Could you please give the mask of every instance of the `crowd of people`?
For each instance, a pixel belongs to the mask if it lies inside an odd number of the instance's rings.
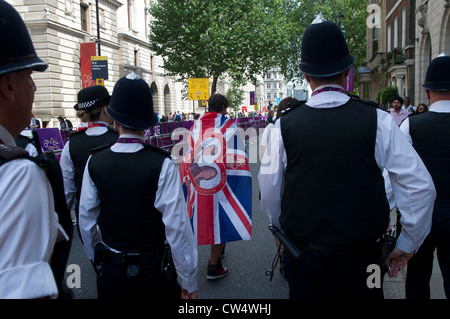
[[[80,120],[89,124],[87,128],[72,135],[65,146],[59,162],[44,152],[32,157],[14,141],[29,124],[36,87],[31,72],[44,72],[49,66],[37,56],[26,26],[17,11],[4,0],[0,0],[0,217],[0,298],[63,298],[61,271],[66,266],[73,230],[69,209],[75,208],[82,243],[96,273],[98,299],[197,299],[198,244],[212,245],[206,278],[214,280],[226,277],[230,270],[220,261],[227,241],[252,239],[252,179],[244,144],[235,123],[226,115],[229,102],[222,94],[213,94],[209,100],[208,111],[199,117],[189,135],[189,149],[179,168],[167,152],[144,142],[145,130],[158,123],[158,115],[154,112],[152,92],[146,81],[133,74],[118,79],[111,94],[101,85],[80,90],[74,107]],[[383,299],[383,290],[369,287],[367,267],[374,264],[385,266],[391,278],[408,264],[406,298],[428,299],[433,253],[437,249],[446,295],[450,299],[450,244],[448,240],[450,208],[450,56],[437,57],[430,63],[423,87],[430,102],[428,112],[400,120],[401,113],[409,115],[408,104],[399,99],[393,101],[394,117],[371,102],[347,95],[343,88],[354,60],[339,25],[317,18],[306,30],[302,39],[301,69],[313,92],[309,101],[282,100],[267,132],[258,178],[261,208],[272,225],[280,230],[276,243],[280,250],[284,246],[283,262],[290,298],[313,299]],[[389,226],[389,213],[395,206],[401,213],[401,230],[393,247],[381,258],[383,246]]]
[[[392,97],[390,108],[390,113],[397,125],[400,126],[403,121],[408,117],[424,113],[428,111],[428,107],[425,103],[421,103],[415,108],[411,103],[410,97],[403,98],[399,96]]]

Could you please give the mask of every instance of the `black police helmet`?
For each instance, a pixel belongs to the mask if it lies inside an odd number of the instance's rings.
[[[423,89],[424,88],[431,91],[446,91],[450,90],[450,56],[439,56],[432,60],[427,70],[425,81],[423,85]]]
[[[313,22],[305,31],[302,38],[301,57],[300,69],[304,74],[315,77],[330,77],[342,73],[351,67],[354,62],[355,58],[349,54],[349,50],[346,41],[342,32],[338,25],[330,21]]]
[[[36,53],[28,31],[24,22],[17,11],[8,3],[4,0],[0,0],[0,71],[0,75],[11,72],[30,68],[37,71],[44,71],[47,69],[48,65],[40,59],[38,57]]]
[[[133,129],[146,129],[155,125],[158,121],[157,115],[154,111],[153,102],[153,98],[151,90],[147,82],[133,74],[131,74],[118,80],[114,88],[109,105],[106,109],[107,112],[112,119],[125,127]]]
[[[108,104],[110,100],[110,96],[107,89],[101,85],[96,85],[84,88],[78,92],[77,99],[78,103],[74,105],[74,109],[78,111],[79,110],[89,110],[97,108]]]

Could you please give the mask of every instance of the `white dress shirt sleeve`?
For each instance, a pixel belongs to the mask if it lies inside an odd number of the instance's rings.
[[[79,215],[79,221],[80,233],[82,238],[85,251],[90,260],[94,261],[95,245],[102,241],[101,233],[97,223],[100,212],[100,201],[98,197],[97,189],[89,174],[88,165],[91,157],[90,156],[85,167],[80,198]]]
[[[171,159],[167,158],[163,163],[159,179],[154,206],[162,213],[165,230],[166,238],[171,248],[173,260],[179,276],[181,279],[181,286],[190,292],[197,291],[198,254],[190,222],[188,217],[187,206],[185,201],[178,169]]]
[[[399,249],[407,253],[413,252],[417,250],[431,229],[432,212],[436,195],[434,184],[430,175],[423,162],[405,135],[386,112],[377,109],[378,119],[378,124],[375,157],[380,168],[387,170],[396,204],[402,216],[400,222],[402,225],[402,230],[396,245]]]
[[[279,118],[271,129],[271,133],[267,145],[265,152],[261,161],[260,171],[258,175],[258,179],[261,195],[261,208],[267,216],[271,224],[277,227],[280,227],[279,218],[281,214],[281,201],[283,192],[284,178],[284,174],[287,162],[286,154],[283,141],[281,135],[281,120]]]
[[[52,270],[49,264],[58,233],[58,223],[51,186],[43,170],[29,160],[19,159],[4,164],[0,169],[0,228],[0,299],[11,298],[15,299],[48,297],[55,298],[58,293]]]
[[[73,162],[70,156],[70,139],[65,145],[61,154],[60,165],[63,177],[64,189],[65,190],[66,202],[69,209],[71,209],[75,202],[75,197],[77,189],[75,183],[75,170]]]

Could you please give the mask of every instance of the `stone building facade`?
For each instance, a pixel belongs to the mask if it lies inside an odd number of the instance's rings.
[[[428,66],[431,60],[442,53],[450,55],[450,0],[367,0],[367,65],[358,68],[360,79],[360,96],[375,101],[377,92],[381,89],[389,85],[397,87],[400,95],[404,97],[409,96],[413,105],[421,103],[429,103],[422,87]]]
[[[104,84],[111,94],[115,83],[119,78],[131,72],[135,72],[148,82],[153,92],[155,110],[159,115],[173,113],[177,111],[203,113],[206,108],[187,99],[187,83],[180,83],[176,78],[167,76],[163,66],[163,59],[150,51],[148,47],[149,23],[151,18],[148,12],[149,0],[5,0],[15,7],[26,23],[39,57],[50,65],[46,72],[32,74],[37,87],[33,112],[42,123],[50,127],[59,125],[55,117],[62,115],[76,123],[74,107],[78,92],[82,87],[82,74],[80,68],[80,48],[83,43],[97,43],[96,48],[98,56],[98,32],[100,36],[100,46],[101,56],[106,56],[108,60],[108,78]],[[243,88],[245,95],[244,105],[250,105],[249,91],[257,91],[259,96],[264,88],[263,83],[256,85],[248,85]],[[224,78],[218,82],[218,93],[225,94],[231,83]],[[97,1],[99,12],[97,20]]]

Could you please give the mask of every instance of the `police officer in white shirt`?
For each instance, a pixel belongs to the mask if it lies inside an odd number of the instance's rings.
[[[0,298],[54,298],[59,294],[52,269],[49,264],[58,235],[58,219],[56,214],[52,189],[44,170],[28,159],[17,159],[8,161],[5,154],[23,153],[19,156],[28,156],[24,150],[16,147],[15,139],[23,129],[29,125],[31,117],[31,111],[36,88],[31,75],[33,71],[45,71],[48,65],[38,58],[26,27],[18,12],[9,4],[0,0],[0,165],[0,198]]]
[[[69,208],[75,207],[76,218],[78,223],[79,212],[79,202],[83,175],[85,166],[91,150],[106,145],[115,143],[119,136],[117,132],[108,127],[113,122],[106,112],[106,106],[109,104],[110,96],[107,89],[104,86],[98,85],[84,88],[77,93],[77,104],[73,107],[77,112],[77,116],[84,122],[88,123],[87,129],[80,130],[76,133],[72,134],[63,149],[61,156],[60,164],[64,180],[64,186],[67,204]]]
[[[98,298],[147,298],[150,302],[152,298],[197,298],[197,284],[198,256],[182,190],[178,170],[168,153],[151,145],[144,144],[144,130],[156,124],[158,120],[153,108],[153,99],[151,90],[146,82],[131,73],[116,83],[107,111],[113,120],[120,134],[117,143],[96,152],[89,158],[85,170],[80,202],[80,229],[87,255],[99,269],[97,277]],[[167,283],[161,271],[162,248],[166,239],[170,246],[176,270],[181,281],[181,289],[174,287],[174,282]]]
[[[258,176],[261,194],[261,206],[272,224],[280,228],[305,253],[298,262],[289,253],[285,255],[286,278],[289,284],[291,298],[312,298],[323,299],[346,298],[383,298],[382,289],[370,289],[367,285],[367,266],[380,262],[381,249],[376,242],[388,228],[389,210],[382,174],[383,168],[388,171],[398,207],[402,213],[403,230],[386,262],[391,268],[389,275],[394,276],[404,267],[429,232],[435,191],[432,179],[421,160],[387,112],[377,108],[373,104],[345,94],[343,87],[354,59],[349,53],[345,39],[339,27],[331,22],[318,19],[305,31],[302,41],[302,60],[300,67],[314,92],[307,102],[300,102],[282,115],[273,128]]]
[[[431,104],[427,112],[410,117],[403,122],[400,128],[405,134],[424,162],[433,179],[437,193],[433,214],[432,227],[430,233],[415,255],[408,264],[405,291],[405,299],[430,299],[430,279],[432,274],[435,249],[444,281],[444,290],[448,300],[450,296],[450,56],[440,55],[430,63],[423,86],[426,92]]]

